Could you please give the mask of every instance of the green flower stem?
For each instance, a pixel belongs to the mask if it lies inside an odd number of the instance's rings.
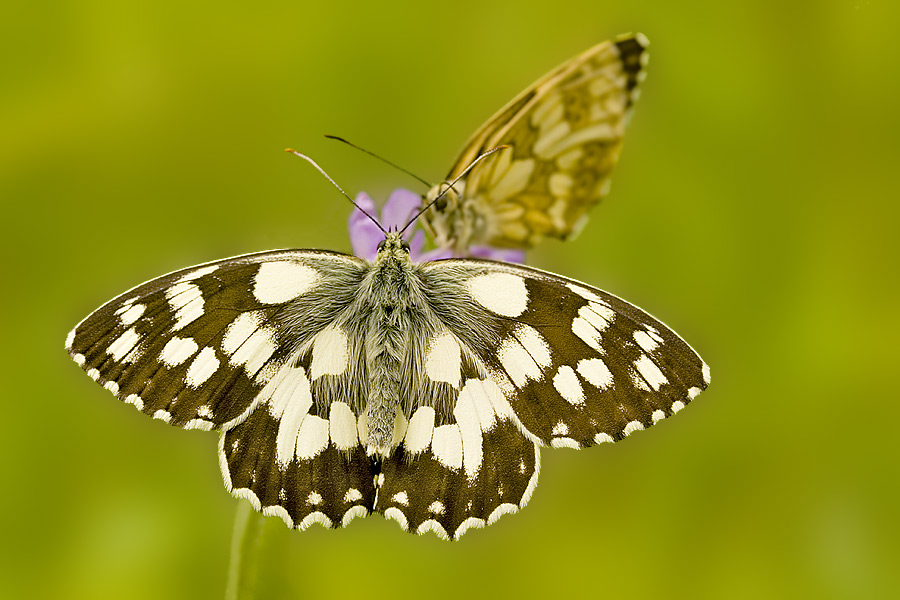
[[[248,501],[239,500],[236,512],[230,554],[230,558],[225,595],[225,600],[237,600],[251,597],[253,574],[257,561],[257,556],[263,529],[263,520],[261,515],[253,509]]]

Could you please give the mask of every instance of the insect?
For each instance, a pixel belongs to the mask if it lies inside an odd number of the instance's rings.
[[[377,512],[397,521],[404,530],[457,540],[468,528],[484,526],[526,505],[537,483],[541,446],[578,448],[621,439],[679,411],[709,384],[709,368],[680,337],[646,312],[610,294],[567,278],[520,265],[463,258],[414,263],[400,232],[387,231],[374,261],[320,250],[284,250],[240,256],[181,270],[137,286],[94,311],[67,336],[65,348],[88,375],[122,400],[157,419],[187,429],[218,430],[220,465],[227,489],[267,515],[278,515],[289,527],[344,526],[353,518]]]
[[[619,159],[625,127],[645,73],[648,41],[642,34],[627,34],[595,46],[553,70],[514,99],[474,133],[448,173],[447,181],[454,181],[473,160],[489,149],[504,144],[511,148],[471,170],[426,212],[426,225],[439,247],[452,248],[457,256],[467,256],[474,245],[527,250],[545,237],[567,239],[576,236],[586,222],[589,209],[608,193],[612,169]],[[450,187],[446,182],[432,187],[422,200],[427,205]]]

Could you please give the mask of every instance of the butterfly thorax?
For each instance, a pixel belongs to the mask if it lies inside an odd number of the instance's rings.
[[[368,303],[371,309],[367,317],[366,329],[365,354],[370,383],[368,397],[366,401],[367,454],[390,455],[395,424],[401,405],[401,369],[409,348],[411,310],[414,310],[416,279],[414,273],[415,266],[410,260],[408,247],[399,234],[387,233],[386,239],[380,244],[377,256],[361,291],[371,296]]]

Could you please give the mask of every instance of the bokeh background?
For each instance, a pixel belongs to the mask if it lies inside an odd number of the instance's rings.
[[[528,263],[596,284],[649,309],[689,340],[712,366],[713,384],[687,411],[613,447],[544,451],[541,481],[527,509],[452,544],[406,534],[378,516],[356,521],[346,530],[288,531],[278,519],[262,519],[245,588],[261,597],[500,597],[883,598],[900,596],[900,446],[897,441],[898,71],[897,3],[860,1],[618,2],[275,2],[249,9],[242,3],[85,1],[5,4],[0,22],[0,241],[2,245],[3,491],[0,501],[0,595],[11,598],[216,598],[224,595],[236,501],[222,488],[214,433],[179,431],[137,413],[89,380],[62,351],[65,334],[92,309],[133,285],[177,268],[240,253],[283,247],[346,249],[348,205],[307,165],[281,151],[291,145],[315,157],[345,189],[384,200],[391,189],[416,182],[322,135],[343,135],[434,181],[442,177],[464,140],[481,122],[538,76],[588,47],[625,31],[642,31],[652,40],[649,71],[610,194],[576,242],[544,244]]]

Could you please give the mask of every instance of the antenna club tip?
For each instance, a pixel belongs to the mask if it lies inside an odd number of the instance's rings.
[[[294,149],[289,147],[284,149],[285,152],[290,153],[296,154],[298,152]]]

